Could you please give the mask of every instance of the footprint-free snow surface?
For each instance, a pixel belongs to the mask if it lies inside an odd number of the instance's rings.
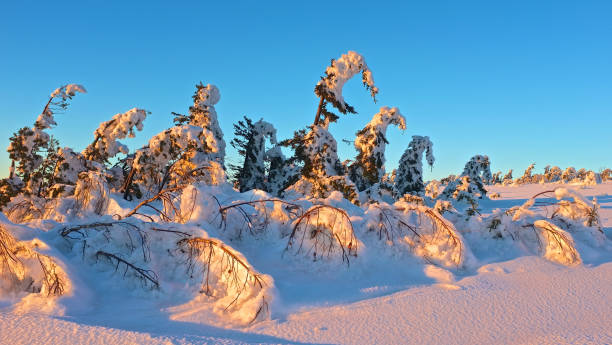
[[[120,283],[121,271],[112,276],[97,273],[72,275],[71,270],[87,271],[84,265],[67,265],[67,274],[73,277],[73,286],[88,286],[58,300],[62,313],[40,313],[31,308],[25,313],[6,300],[0,300],[0,344],[241,344],[246,343],[305,344],[612,344],[612,252],[581,250],[581,264],[566,266],[550,261],[539,255],[518,254],[488,241],[480,242],[468,234],[464,238],[474,256],[474,262],[465,269],[446,269],[409,256],[369,257],[367,262],[353,260],[350,266],[342,265],[332,267],[278,264],[282,260],[298,260],[294,258],[256,253],[247,244],[240,248],[253,266],[273,278],[276,294],[271,310],[271,319],[243,328],[222,328],[206,322],[189,322],[189,317],[176,318],[177,313],[168,308],[168,295],[156,296],[155,292],[123,293],[111,286]],[[538,192],[551,189],[550,185],[494,186],[489,189],[502,197],[480,204],[483,214],[520,205]],[[604,234],[612,239],[612,183],[581,188],[571,185],[588,199],[598,198]]]

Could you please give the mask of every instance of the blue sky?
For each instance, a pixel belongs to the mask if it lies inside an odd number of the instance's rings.
[[[57,116],[58,128],[52,131],[62,145],[81,150],[92,140],[92,132],[100,122],[136,106],[152,111],[138,137],[124,142],[134,149],[142,145],[152,135],[172,125],[170,111],[186,113],[196,82],[213,83],[221,89],[221,100],[216,109],[228,143],[232,137],[232,125],[244,115],[257,119],[262,118],[276,125],[280,139],[291,136],[294,130],[313,123],[317,100],[312,90],[330,60],[351,49],[364,55],[381,92],[375,105],[356,78],[347,84],[344,97],[360,114],[343,117],[330,128],[337,140],[341,159],[353,158],[356,152],[340,139],[352,140],[355,132],[368,122],[380,106],[398,106],[407,120],[407,131],[388,130],[387,167],[393,169],[413,135],[429,135],[434,143],[436,162],[432,170],[426,169],[426,180],[460,172],[468,159],[477,153],[490,156],[493,171],[515,169],[517,175],[533,161],[540,170],[547,164],[595,169],[612,166],[612,1],[429,1],[423,2],[343,1],[221,2],[119,2],[101,1],[58,2],[4,1],[0,15],[0,135],[6,148],[9,136],[20,127],[31,126],[53,89],[65,83],[81,83],[89,93],[77,96],[67,112]],[[4,150],[0,155],[0,176],[7,176],[8,157]],[[230,149],[228,161],[237,160]]]

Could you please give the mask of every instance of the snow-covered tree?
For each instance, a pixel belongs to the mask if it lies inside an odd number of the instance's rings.
[[[425,186],[423,182],[423,175],[422,166],[423,152],[426,152],[426,160],[430,167],[434,164],[435,160],[433,153],[433,144],[427,136],[413,136],[411,141],[408,147],[400,159],[395,179],[394,190],[394,194],[396,198],[400,198],[405,194],[413,194],[422,195],[425,190]]]
[[[295,131],[293,139],[283,141],[283,145],[288,146],[294,149],[295,155],[288,163],[297,166],[302,166],[300,179],[294,185],[293,191],[319,197],[326,197],[332,191],[336,190],[342,192],[346,198],[358,203],[358,195],[355,185],[345,175],[345,168],[339,160],[337,153],[337,143],[328,130],[329,124],[336,121],[339,117],[328,109],[326,105],[330,104],[341,113],[356,113],[355,109],[345,102],[342,94],[342,90],[345,83],[358,73],[362,74],[362,82],[373,98],[377,95],[378,89],[374,84],[371,72],[362,56],[356,52],[350,51],[336,60],[332,60],[331,65],[326,69],[325,74],[315,87],[315,93],[320,99],[314,123],[306,130]]]
[[[138,194],[143,191],[156,192],[168,184],[181,185],[190,179],[200,180],[215,184],[225,181],[224,161],[225,153],[225,143],[223,139],[223,134],[219,126],[214,105],[220,100],[220,93],[216,86],[209,84],[205,86],[201,83],[196,86],[196,91],[193,97],[194,105],[189,108],[189,115],[184,115],[173,113],[175,117],[174,121],[176,125],[152,137],[149,141],[148,145],[138,150],[133,157],[131,170],[122,188],[125,198],[129,198],[132,192]]]
[[[427,184],[425,188],[425,195],[430,198],[435,199],[439,196],[440,192],[441,183],[437,180],[434,179]]]
[[[354,163],[349,166],[349,177],[356,185],[359,191],[362,191],[381,181],[382,177],[385,173],[385,147],[388,142],[386,138],[386,130],[389,125],[396,125],[402,130],[406,129],[405,119],[397,107],[381,107],[379,112],[375,114],[370,122],[361,130],[357,132],[354,145],[358,153]]]
[[[569,167],[562,173],[561,178],[561,180],[566,183],[570,182],[576,178],[577,177],[577,173],[574,167]]]
[[[502,180],[502,185],[509,185],[513,183],[513,169],[510,169],[504,176]]]
[[[268,191],[266,171],[266,163],[268,156],[266,150],[266,141],[269,140],[272,145],[277,145],[276,136],[276,130],[271,123],[266,122],[262,119],[254,123],[252,120],[245,116],[244,121],[240,121],[234,125],[234,132],[235,138],[231,141],[231,145],[236,148],[240,156],[244,157],[243,164],[232,168],[235,170],[234,178],[238,181],[239,190],[243,192],[254,189],[264,190]]]
[[[522,177],[521,177],[516,180],[516,184],[520,184],[518,185],[524,184],[528,184],[533,182],[533,179],[532,172],[535,166],[535,163],[532,163],[525,171]]]
[[[214,140],[208,140],[211,145],[209,152],[199,152],[194,162],[197,166],[199,162],[214,161],[218,163],[225,169],[225,152],[226,144],[223,137],[223,133],[219,125],[216,109],[214,106],[220,101],[220,94],[219,90],[215,85],[209,84],[205,86],[201,83],[195,86],[197,89],[193,97],[194,105],[189,108],[189,124],[195,126],[201,127],[209,131],[213,134]]]
[[[58,145],[46,131],[56,125],[54,116],[56,112],[65,110],[68,106],[71,99],[79,92],[86,92],[83,86],[75,84],[68,84],[61,87],[52,92],[49,99],[42,112],[38,117],[33,127],[25,127],[14,133],[10,140],[10,144],[7,150],[12,161],[12,170],[10,179],[1,184],[15,193],[15,188],[27,194],[40,196],[45,194],[47,188],[52,184],[53,172],[56,165],[60,163],[57,153]]]
[[[493,185],[497,184],[501,184],[502,181],[501,176],[502,172],[500,171],[498,171],[492,175],[492,178],[489,184]]]
[[[545,182],[556,182],[561,180],[561,175],[562,177],[563,171],[557,166],[553,166],[552,168],[548,166],[545,170],[544,177]]]
[[[314,125],[319,126],[328,127],[329,123],[334,122],[338,119],[337,115],[327,109],[327,105],[331,103],[341,114],[356,113],[354,108],[344,101],[342,92],[344,84],[358,73],[361,73],[363,85],[370,93],[374,101],[378,90],[374,83],[372,73],[368,67],[363,56],[353,51],[349,51],[347,54],[343,54],[339,59],[331,61],[331,65],[326,68],[325,74],[315,87],[315,93],[320,99],[315,118]]]
[[[483,198],[487,193],[483,181],[491,179],[490,164],[488,156],[484,155],[474,155],[466,164],[463,173],[454,181],[450,183],[444,190],[441,196],[446,199],[452,198],[456,199],[460,195],[456,191],[464,192],[469,194],[476,198]]]

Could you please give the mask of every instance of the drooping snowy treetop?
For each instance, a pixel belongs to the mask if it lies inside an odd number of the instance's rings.
[[[354,76],[361,72],[363,85],[369,90],[371,95],[374,100],[378,90],[374,83],[372,73],[368,67],[363,56],[353,51],[349,51],[347,54],[343,54],[338,60],[332,60],[331,65],[326,68],[325,74],[315,87],[315,94],[320,98],[320,102],[315,119],[314,125],[322,125],[327,128],[328,124],[337,120],[339,117],[327,109],[327,104],[330,103],[343,114],[350,113],[356,113],[354,108],[344,101],[342,92],[344,84]]]
[[[397,199],[406,194],[415,194],[422,195],[425,190],[425,186],[423,180],[422,164],[423,152],[426,152],[426,159],[430,167],[434,164],[435,160],[433,153],[433,145],[428,136],[413,136],[411,141],[408,147],[400,159],[396,173],[394,188],[394,194]]]
[[[114,115],[111,120],[101,123],[99,127],[94,131],[94,141],[82,152],[86,159],[97,161],[102,163],[113,157],[120,152],[127,155],[129,151],[127,146],[117,141],[117,139],[123,139],[127,137],[133,138],[135,136],[134,132],[134,128],[141,132],[143,126],[143,122],[146,118],[147,112],[142,109],[134,108],[126,112]]]
[[[349,167],[349,177],[357,186],[359,191],[362,191],[381,181],[382,178],[385,173],[385,149],[388,142],[386,138],[386,133],[388,125],[396,125],[402,130],[406,130],[406,124],[405,119],[397,107],[390,108],[385,106],[380,108],[380,111],[374,115],[371,121],[361,130],[356,133],[356,137],[354,145],[358,153],[355,162]]]

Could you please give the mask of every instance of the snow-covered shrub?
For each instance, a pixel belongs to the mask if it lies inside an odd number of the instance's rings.
[[[590,246],[594,248],[605,247],[608,240],[601,229],[597,201],[590,202],[576,192],[563,188],[558,188],[553,191],[548,191],[536,194],[522,205],[513,207],[504,212],[497,210],[483,220],[488,234],[494,238],[505,238],[520,242],[526,248],[532,252],[537,252],[549,260],[566,265],[580,264],[581,260],[575,239],[579,239],[581,244]],[[537,198],[547,194],[551,194],[560,201],[554,203],[544,202],[537,202]],[[534,206],[549,207],[553,209],[543,213],[534,211]]]
[[[231,239],[241,239],[243,234],[248,232],[251,235],[257,235],[264,232],[272,222],[280,223],[286,225],[296,219],[304,213],[303,207],[298,204],[280,199],[272,198],[265,198],[246,201],[239,200],[227,205],[219,205],[219,211],[220,219],[219,226],[225,233],[230,232],[227,236]],[[285,232],[281,235],[288,235]],[[212,196],[217,201],[216,197]]]
[[[415,255],[422,257],[429,262],[434,262],[446,267],[463,267],[473,260],[473,256],[465,244],[463,238],[451,223],[443,217],[435,210],[425,206],[402,201],[398,201],[392,206],[384,204],[372,204],[366,211],[366,228],[377,233],[379,239],[388,241],[395,244],[404,244],[409,246]]]
[[[46,255],[41,254],[34,249],[46,245],[39,240],[35,239],[31,241],[19,241],[12,236],[10,232],[6,229],[6,224],[0,224],[0,297],[4,297],[22,293],[32,293],[42,297],[56,296],[62,295],[70,290],[70,281],[62,268],[56,263],[54,259]]]
[[[361,130],[356,133],[356,137],[354,145],[358,153],[354,163],[349,166],[349,177],[356,185],[359,191],[363,191],[377,183],[381,182],[382,178],[385,173],[385,147],[388,142],[386,138],[386,133],[388,125],[396,125],[402,130],[406,129],[405,119],[397,107],[381,107],[379,112],[375,114],[370,122]]]
[[[357,256],[359,248],[359,242],[355,236],[352,223],[346,211],[342,209],[328,205],[314,205],[294,222],[292,231],[287,244],[286,251],[298,255],[303,255],[310,258],[314,261],[339,257],[349,265],[351,256]]]
[[[424,193],[425,186],[423,181],[422,172],[422,166],[423,152],[426,152],[426,160],[430,167],[434,164],[435,160],[433,153],[433,144],[427,136],[413,136],[411,141],[408,147],[400,159],[394,182],[394,194],[397,199],[405,194],[416,194],[420,195]]]
[[[254,123],[252,120],[245,116],[244,121],[240,121],[234,125],[234,132],[235,138],[231,141],[231,145],[237,149],[239,155],[244,158],[241,166],[232,167],[235,172],[233,177],[238,183],[239,190],[243,192],[254,189],[270,191],[267,181],[266,164],[269,157],[282,157],[282,152],[273,151],[268,155],[266,149],[266,140],[269,139],[272,145],[277,145],[276,136],[276,130],[271,123],[266,122],[262,119]]]
[[[109,204],[110,192],[107,181],[107,177],[102,173],[98,171],[89,171],[80,173],[74,192],[75,204],[75,208],[81,212],[84,213],[92,212],[98,215],[105,214]]]
[[[201,304],[212,300],[212,311],[233,325],[244,326],[254,322],[269,319],[270,315],[269,304],[272,299],[271,289],[274,283],[271,276],[257,273],[241,253],[215,239],[196,237],[191,237],[178,240],[177,245],[180,252],[185,258],[187,267],[187,274],[191,277],[197,276],[200,283],[200,295],[193,300],[183,306],[172,308],[172,319],[188,320],[194,308],[201,309]]]
[[[245,326],[252,322],[269,318],[268,304],[272,299],[272,291],[274,283],[271,277],[258,273],[239,252],[228,246],[220,240],[208,237],[206,232],[188,227],[179,228],[177,224],[168,228],[152,223],[143,223],[132,218],[120,221],[102,218],[97,222],[67,226],[59,229],[59,235],[63,237],[68,244],[64,250],[75,253],[88,264],[96,266],[111,275],[117,273],[117,279],[123,278],[124,282],[130,289],[163,290],[162,284],[182,285],[192,300],[180,306],[169,308],[171,318],[179,320],[188,320],[192,314],[206,312],[208,316],[217,315],[219,325]]]

